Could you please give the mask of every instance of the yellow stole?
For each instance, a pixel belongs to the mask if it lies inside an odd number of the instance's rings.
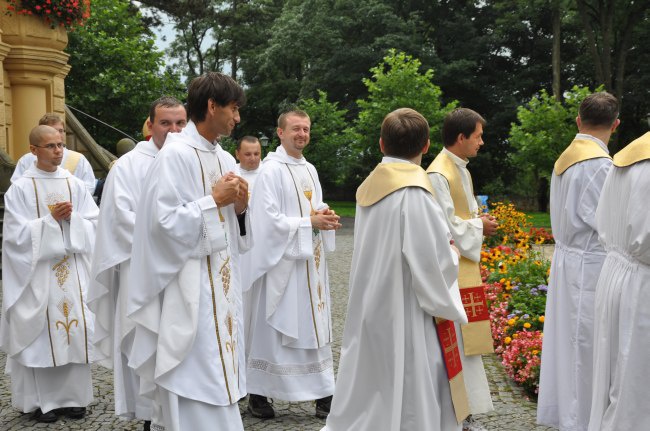
[[[479,264],[461,255],[459,267],[459,285],[461,296],[467,315],[469,323],[461,326],[464,345],[464,352],[466,356],[494,353],[493,342],[490,325],[488,309]],[[449,184],[451,197],[454,205],[454,214],[464,220],[474,218],[470,211],[458,168],[453,160],[442,151],[434,160],[428,168],[426,173],[438,173],[444,176]],[[472,186],[471,175],[470,177],[470,186]]]
[[[587,160],[597,158],[611,158],[609,154],[604,150],[595,142],[591,140],[581,139],[575,139],[562,153],[554,165],[554,173],[559,176],[563,174],[567,169],[577,163]]]
[[[67,154],[66,161],[63,167],[63,168],[67,170],[71,173],[74,174],[75,171],[82,156],[82,154],[78,152],[70,150],[66,150]]]
[[[409,163],[381,163],[370,174],[357,190],[356,197],[358,206],[368,207],[373,205],[395,191],[407,187],[419,187],[425,190],[433,196],[434,192],[429,179],[425,172],[420,166]],[[460,355],[454,322],[445,319],[434,317],[434,323],[441,347],[442,353],[446,368],[456,418],[459,424],[470,414],[468,398],[465,386]]]
[[[626,167],[644,160],[650,159],[650,132],[647,133],[633,141],[615,155],[613,159],[613,164],[618,167]]]

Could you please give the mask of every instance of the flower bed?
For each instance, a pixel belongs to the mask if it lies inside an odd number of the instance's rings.
[[[547,242],[553,237],[545,230],[535,229],[530,227],[525,214],[517,211],[512,204],[496,203],[491,214],[497,217],[500,224],[498,234],[485,244],[481,256],[481,269],[486,288],[486,294],[490,311],[490,320],[496,354],[500,356],[507,374],[518,383],[532,396],[536,396],[538,388],[548,276],[550,269],[550,261],[544,258],[540,252],[532,250],[531,244],[542,244]]]
[[[71,30],[77,26],[82,26],[84,21],[90,16],[90,0],[8,0],[5,14],[30,15],[42,17],[47,24],[54,28],[58,25],[63,27],[67,30]]]

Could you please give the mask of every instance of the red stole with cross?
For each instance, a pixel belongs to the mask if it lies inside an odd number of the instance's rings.
[[[464,348],[464,354],[467,356],[485,354],[494,352],[488,309],[478,262],[473,261],[461,256],[459,266],[459,278],[458,282],[462,300],[468,319],[468,324],[461,326]],[[444,176],[449,184],[451,197],[454,204],[455,215],[465,220],[472,218],[458,169],[453,160],[442,151],[427,169],[428,173],[435,172]]]

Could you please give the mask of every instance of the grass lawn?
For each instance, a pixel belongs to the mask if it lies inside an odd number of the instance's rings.
[[[354,217],[355,215],[356,203],[349,201],[330,201],[326,203],[340,216],[343,217]]]
[[[529,212],[526,214],[531,218],[528,220],[532,223],[533,227],[540,228],[551,229],[550,213],[533,212]]]

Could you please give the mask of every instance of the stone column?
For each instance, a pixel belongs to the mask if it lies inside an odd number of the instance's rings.
[[[4,70],[4,61],[11,48],[8,44],[2,41],[2,30],[0,27],[0,132],[0,149],[6,152],[8,151],[8,137],[9,133],[8,120],[9,115],[5,105],[7,101],[5,96],[8,91],[8,78]]]
[[[40,117],[47,112],[54,112],[64,117],[65,113],[64,106],[65,102],[64,79],[71,68],[67,63],[69,56],[62,51],[68,43],[67,34],[64,28],[58,27],[53,29],[39,17],[14,14],[8,17],[3,13],[0,17],[0,27],[3,31],[2,39],[10,48],[3,63],[7,128],[7,152],[15,160],[29,151],[28,135],[31,129],[37,124]],[[0,0],[0,10],[6,9],[6,2]]]

